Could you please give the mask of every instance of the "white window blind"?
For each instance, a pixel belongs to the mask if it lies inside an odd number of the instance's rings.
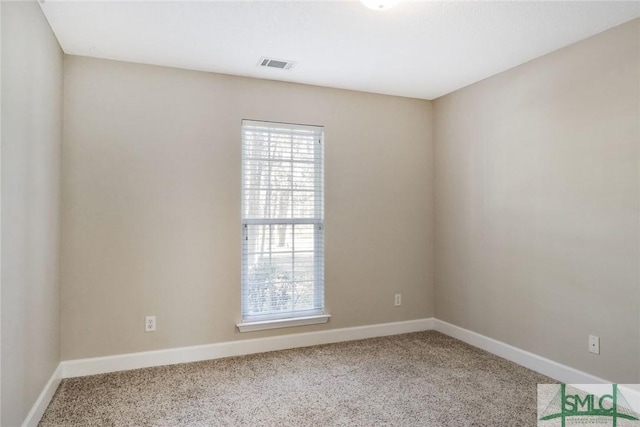
[[[242,313],[244,322],[312,316],[324,313],[324,253],[323,224],[324,212],[323,189],[324,185],[323,168],[323,127],[243,120],[242,127]]]

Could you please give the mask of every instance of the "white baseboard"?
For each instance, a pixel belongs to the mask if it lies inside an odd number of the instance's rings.
[[[434,319],[434,329],[442,333],[489,352],[493,354],[516,363],[527,368],[552,378],[558,381],[569,384],[606,384],[611,382],[532,353],[491,338],[485,336],[438,319]]]
[[[435,318],[428,318],[415,320],[285,335],[264,338],[248,339],[203,345],[85,359],[71,360],[62,362],[62,377],[67,378],[134,369],[199,361],[324,344],[429,330],[435,330],[564,383],[571,384],[606,384],[611,382],[587,373],[499,341]]]
[[[292,334],[263,338],[241,340],[196,346],[110,356],[66,361],[62,362],[63,372],[63,378],[75,377],[142,368],[192,362],[257,353],[362,339],[429,330],[433,329],[434,318],[427,318],[414,320],[312,332]]]
[[[22,427],[36,427],[40,421],[58,387],[62,378],[62,364],[59,364],[40,394],[27,416],[22,425]]]

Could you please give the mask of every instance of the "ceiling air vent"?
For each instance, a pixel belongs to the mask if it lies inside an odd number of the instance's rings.
[[[284,60],[265,57],[261,57],[258,66],[265,67],[280,69],[288,70],[294,67],[296,64],[295,62],[291,61]]]

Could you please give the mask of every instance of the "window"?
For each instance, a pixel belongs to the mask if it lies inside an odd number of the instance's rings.
[[[242,125],[242,313],[243,323],[238,325],[240,329],[249,324],[279,324],[283,326],[294,326],[281,319],[308,319],[304,324],[326,322],[328,317],[324,313],[324,260],[323,145],[323,127],[243,120]]]

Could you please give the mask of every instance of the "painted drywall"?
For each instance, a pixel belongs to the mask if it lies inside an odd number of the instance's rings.
[[[432,277],[432,146],[431,103],[427,101],[80,57],[65,57],[62,232],[62,353],[65,360],[336,328],[424,318],[433,316]],[[325,125],[325,189],[326,309],[333,316],[328,324],[240,334],[235,325],[240,319],[240,247],[241,119]],[[157,315],[157,333],[144,333],[144,316]],[[403,293],[403,306],[394,308],[394,293]]]
[[[438,318],[595,375],[622,383],[640,383],[639,172],[640,118],[640,20],[635,20],[434,101],[435,151],[435,305]],[[601,355],[592,355],[587,350],[588,334],[600,336]]]
[[[2,34],[2,4],[0,1],[0,178],[2,171],[2,159],[1,155],[2,151],[2,74],[2,42],[1,38]],[[2,421],[2,380],[1,382],[2,374],[2,341],[1,337],[2,303],[2,250],[2,246],[0,242],[0,424]],[[2,210],[1,183],[0,186],[0,237],[2,233]]]
[[[2,149],[2,98],[2,42],[1,38],[2,34],[2,4],[0,1],[0,178],[2,173],[2,155],[1,157]],[[1,337],[2,303],[2,250],[1,240],[0,243],[0,424],[2,421],[2,380],[1,382],[2,374],[2,341]],[[1,183],[0,186],[0,237],[2,233],[2,210]]]
[[[60,173],[62,126],[63,54],[40,9],[36,2],[2,2],[2,139],[1,192],[2,214],[2,302],[1,314],[2,426],[17,426],[21,424],[60,361],[59,275]]]

